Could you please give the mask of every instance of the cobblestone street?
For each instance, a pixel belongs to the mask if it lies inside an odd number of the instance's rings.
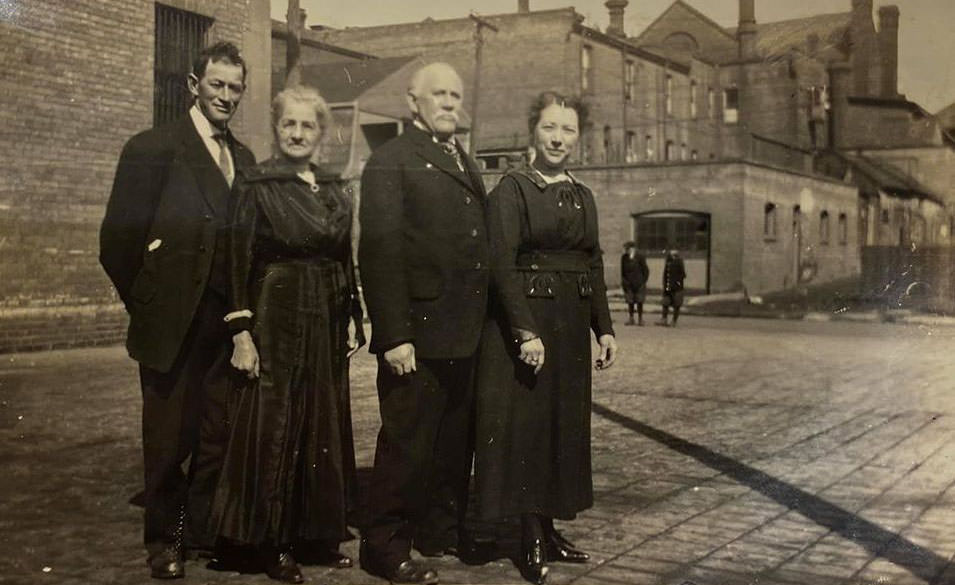
[[[610,371],[595,374],[593,415],[595,507],[560,529],[594,557],[588,565],[552,565],[548,583],[699,585],[776,584],[781,585],[954,584],[955,572],[955,327],[684,317],[677,328],[618,326],[621,360]],[[0,436],[3,479],[0,498],[0,582],[23,584],[67,583],[100,585],[150,582],[141,547],[141,510],[128,503],[141,484],[140,401],[135,365],[120,347],[0,356]],[[355,436],[360,469],[371,465],[378,422],[373,359],[363,350],[352,371]],[[520,575],[508,559],[473,568],[447,557],[436,562],[443,583],[520,583]],[[203,561],[190,561],[185,583],[266,583],[267,577],[210,570]],[[305,566],[308,583],[383,583],[357,568],[341,571]],[[357,560],[357,540],[342,547]]]

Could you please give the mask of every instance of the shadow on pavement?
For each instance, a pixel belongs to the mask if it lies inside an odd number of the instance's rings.
[[[592,406],[592,412],[608,420],[695,459],[701,463],[770,498],[782,505],[860,545],[874,555],[885,559],[928,583],[937,583],[949,561],[931,551],[804,490],[784,482],[750,466],[712,450],[636,420],[595,402]]]

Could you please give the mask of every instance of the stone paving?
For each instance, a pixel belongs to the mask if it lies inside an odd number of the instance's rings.
[[[552,565],[548,583],[664,585],[876,585],[955,584],[955,364],[955,328],[871,323],[785,321],[684,317],[677,328],[619,326],[620,362],[609,371],[595,374],[593,429],[595,507],[561,529],[594,557],[588,565]],[[127,503],[140,488],[139,407],[136,369],[119,347],[0,356],[0,551],[0,583],[150,584],[140,546],[141,510]],[[378,420],[371,358],[362,351],[353,368],[355,430],[360,468],[370,466]],[[473,568],[448,557],[435,562],[444,583],[520,583],[520,575],[506,558]],[[213,571],[198,561],[189,563],[186,583],[267,583],[265,576]],[[305,566],[307,582],[337,584],[383,583],[358,569],[339,571]],[[342,550],[355,556],[358,544],[352,540]]]

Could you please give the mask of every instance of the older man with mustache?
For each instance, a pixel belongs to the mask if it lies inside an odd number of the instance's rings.
[[[371,351],[378,356],[378,387],[382,425],[379,433],[369,500],[369,521],[362,535],[361,566],[368,571],[396,583],[438,583],[437,573],[409,557],[412,544],[426,556],[436,556],[465,544],[459,541],[471,461],[469,445],[474,358],[486,312],[489,279],[484,187],[477,167],[454,138],[463,96],[462,80],[450,65],[435,62],[415,72],[406,96],[415,124],[373,153],[362,176],[359,261],[362,284],[372,326]]]

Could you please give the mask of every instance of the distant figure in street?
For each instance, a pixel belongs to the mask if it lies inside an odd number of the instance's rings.
[[[463,83],[454,69],[445,63],[432,63],[416,71],[406,96],[414,121],[404,133],[378,148],[371,156],[362,175],[359,258],[360,273],[372,327],[371,351],[378,356],[378,390],[381,420],[368,503],[368,523],[362,534],[360,559],[363,569],[396,583],[437,583],[437,573],[410,555],[412,544],[425,556],[440,556],[449,552],[463,555],[469,546],[463,523],[472,458],[470,443],[475,356],[487,308],[490,274],[485,209],[487,199],[479,170],[455,138],[463,97]]]
[[[213,509],[213,518],[219,537],[257,549],[261,568],[273,579],[293,584],[304,580],[290,549],[311,561],[340,568],[351,567],[352,560],[338,552],[339,543],[352,537],[346,526],[346,512],[356,484],[348,379],[348,357],[364,343],[361,308],[353,266],[351,240],[352,206],[347,190],[338,176],[324,172],[310,161],[330,123],[331,113],[316,89],[298,86],[278,93],[271,107],[276,156],[244,172],[237,181],[230,249],[231,311],[226,317],[235,344],[231,363],[248,377],[232,417],[234,422]]]
[[[521,552],[516,562],[523,577],[536,584],[545,582],[549,562],[586,563],[590,556],[566,540],[554,527],[554,519],[570,520],[593,504],[590,428],[591,388],[591,331],[600,347],[595,369],[604,370],[615,362],[617,351],[606,295],[596,207],[592,191],[566,171],[566,164],[577,143],[586,111],[579,100],[546,91],[532,103],[528,123],[535,155],[530,166],[507,174],[489,196],[489,225],[493,276],[499,305],[485,327],[478,368],[475,451],[475,479],[479,514],[484,520],[521,519]]]
[[[178,578],[184,576],[184,548],[212,549],[211,535],[207,533],[209,508],[228,434],[226,410],[229,387],[231,341],[226,324],[228,281],[227,227],[229,222],[230,188],[237,171],[255,164],[254,155],[233,136],[228,127],[245,89],[246,66],[235,45],[223,41],[201,51],[186,80],[195,103],[181,120],[137,134],[127,142],[121,154],[100,235],[100,260],[131,317],[126,345],[131,357],[139,362],[143,401],[143,440],[145,483],[145,541],[152,578]],[[187,475],[181,469],[188,458],[190,462]]]
[[[672,306],[673,312],[672,326],[676,326],[684,297],[684,280],[686,276],[684,263],[677,249],[670,249],[667,255],[663,273],[662,317],[659,325],[668,326],[668,311]]]
[[[649,269],[644,255],[638,250],[634,242],[630,241],[624,244],[624,252],[620,259],[621,277],[621,282],[627,305],[629,318],[625,325],[635,325],[634,316],[634,308],[636,304],[638,318],[637,325],[643,326],[643,306],[646,296],[646,285],[649,275]]]

